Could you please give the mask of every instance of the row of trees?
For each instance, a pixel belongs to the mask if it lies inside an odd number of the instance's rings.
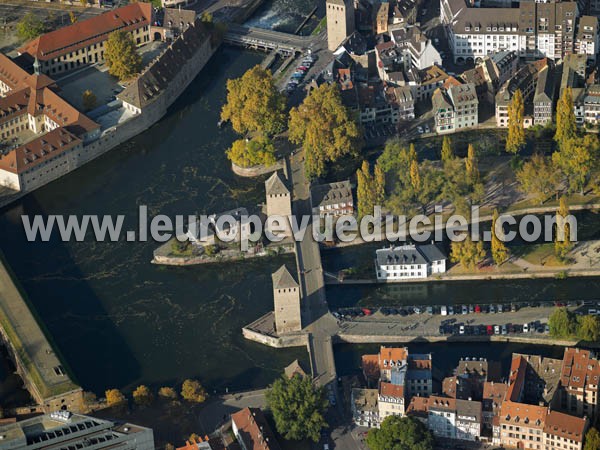
[[[207,393],[200,383],[196,380],[191,379],[187,379],[183,382],[180,394],[181,398],[187,401],[197,403],[201,403],[205,401],[207,397]],[[155,398],[154,394],[147,385],[140,385],[132,392],[132,398],[135,404],[139,406],[149,406],[154,402]],[[126,406],[128,401],[126,396],[119,389],[110,389],[105,392],[105,395],[108,406],[115,407]],[[173,387],[161,387],[158,391],[158,397],[163,400],[172,401],[177,401],[180,397]]]
[[[559,191],[565,184],[569,192],[584,192],[585,187],[592,181],[594,186],[598,186],[599,168],[600,142],[596,135],[586,134],[582,136],[578,133],[574,111],[572,88],[565,88],[562,93],[556,107],[556,128],[554,139],[558,146],[558,151],[554,152],[550,159],[537,153],[517,171],[517,178],[520,184],[522,191],[533,196],[536,200],[542,203],[552,194]],[[508,130],[506,144],[506,151],[516,155],[525,144],[525,135],[523,119],[524,113],[524,100],[520,90],[516,90],[508,107]]]
[[[288,128],[290,142],[304,147],[307,175],[311,178],[323,176],[326,172],[328,164],[348,154],[355,154],[362,138],[361,130],[347,108],[343,105],[338,87],[334,85],[324,84],[312,90],[298,107],[292,108],[287,118],[285,96],[278,91],[270,71],[257,66],[248,70],[241,78],[227,80],[227,100],[221,111],[221,120],[230,121],[234,130],[246,138],[241,142],[237,140],[227,152],[229,159],[236,164],[246,167],[260,164],[269,165],[274,163],[274,147],[269,143],[272,137]]]
[[[397,140],[388,142],[377,163],[389,181],[385,207],[395,214],[407,214],[419,211],[425,213],[429,204],[441,201],[451,201],[459,213],[468,214],[471,205],[483,199],[484,189],[480,179],[476,149],[471,143],[468,148],[467,158],[458,158],[455,154],[449,137],[444,137],[441,154],[442,158],[441,164],[426,160],[419,162],[415,148],[413,143],[407,148]],[[357,198],[360,205],[361,196],[359,191]]]
[[[385,174],[380,164],[376,164],[374,168],[374,174],[371,174],[371,169],[370,165],[367,161],[363,161],[361,168],[357,172],[357,206],[359,218],[369,214],[373,214],[374,207],[383,205],[385,198]]]
[[[600,340],[600,321],[596,315],[577,315],[566,308],[562,307],[554,310],[549,319],[550,336],[561,338],[571,338],[575,337],[582,340],[593,342]]]

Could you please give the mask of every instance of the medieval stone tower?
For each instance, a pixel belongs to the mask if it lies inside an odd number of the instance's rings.
[[[274,302],[275,323],[276,333],[281,334],[299,331],[302,329],[301,319],[300,296],[300,287],[285,265],[272,274]]]
[[[291,237],[291,230],[289,218],[292,214],[291,197],[290,191],[282,180],[276,171],[271,177],[267,179],[265,183],[266,199],[266,211],[267,217],[272,216],[278,216],[285,217],[285,223],[280,225],[286,225],[286,232],[277,232]]]
[[[344,40],[347,37],[355,31],[355,10],[353,0],[326,0],[326,7],[328,46],[329,50],[335,51]]]

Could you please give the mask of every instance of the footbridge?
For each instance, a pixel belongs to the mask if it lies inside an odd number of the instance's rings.
[[[275,51],[284,55],[288,55],[303,51],[309,48],[313,42],[313,37],[307,36],[300,36],[276,31],[234,24],[229,24],[227,32],[224,37],[224,42],[232,45],[236,45],[263,51]]]

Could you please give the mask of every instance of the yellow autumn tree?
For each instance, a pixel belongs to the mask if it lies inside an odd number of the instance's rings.
[[[105,45],[104,58],[109,69],[110,74],[122,80],[127,80],[132,78],[139,73],[142,67],[142,60],[137,51],[136,46],[130,33],[123,31],[115,31],[110,33]]]
[[[182,398],[188,401],[197,403],[201,403],[205,401],[207,397],[207,394],[205,390],[197,380],[190,379],[186,379],[182,386],[181,394]]]
[[[307,95],[302,104],[291,109],[289,123],[289,138],[291,142],[303,146],[305,153],[305,166],[307,174],[310,178],[319,177],[325,174],[327,164],[333,162],[346,155],[356,154],[361,144],[362,134],[353,114],[343,105],[338,85],[325,83],[314,89]]]
[[[125,404],[127,400],[120,390],[116,389],[110,389],[105,391],[105,395],[108,406],[121,406]]]
[[[512,98],[508,106],[508,131],[506,143],[506,151],[515,154],[522,148],[525,143],[524,116],[524,100],[520,89],[517,89],[514,93]]]
[[[555,255],[561,260],[566,260],[568,252],[572,249],[572,244],[570,238],[570,225],[567,219],[570,213],[567,198],[563,195],[560,199],[556,217],[555,249]]]
[[[479,182],[479,175],[478,162],[474,145],[469,143],[468,148],[467,157],[465,160],[465,166],[467,178],[471,184],[475,184]]]
[[[139,385],[134,391],[132,395],[134,401],[137,405],[142,406],[148,406],[152,404],[154,397],[152,393],[149,388],[145,385]]]
[[[491,246],[491,252],[493,260],[496,265],[500,265],[505,262],[508,258],[509,253],[506,245],[503,240],[504,239],[504,235],[501,225],[497,222],[499,215],[497,209],[494,209],[493,214],[491,230],[492,235]]]

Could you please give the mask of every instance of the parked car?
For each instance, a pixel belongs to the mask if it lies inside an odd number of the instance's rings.
[[[454,313],[454,308],[452,306],[448,306],[448,315],[453,315]]]
[[[528,333],[530,330],[529,323],[525,323],[523,326],[523,333]]]
[[[504,305],[500,304],[498,304],[497,307],[497,311],[498,313],[502,313],[504,310]]]
[[[476,312],[474,313],[481,313],[482,311],[480,306],[479,305],[475,305],[474,311]]]
[[[490,305],[489,308],[489,313],[496,313],[495,307],[494,305]]]
[[[486,330],[488,335],[493,335],[494,331],[492,325],[487,325],[487,330]]]
[[[443,316],[447,316],[448,314],[447,307],[445,306],[441,306],[441,315]]]
[[[426,309],[426,313],[429,314],[433,314],[433,307],[429,306]]]
[[[494,328],[494,334],[501,334],[501,330],[499,325],[495,325]]]
[[[424,132],[422,127],[420,126],[417,127],[417,131],[419,134],[423,134],[423,132]]]
[[[465,335],[465,327],[464,325],[460,325],[459,330],[459,334],[463,335],[464,333]]]
[[[508,329],[506,325],[502,325],[501,332],[504,335],[508,334]]]

